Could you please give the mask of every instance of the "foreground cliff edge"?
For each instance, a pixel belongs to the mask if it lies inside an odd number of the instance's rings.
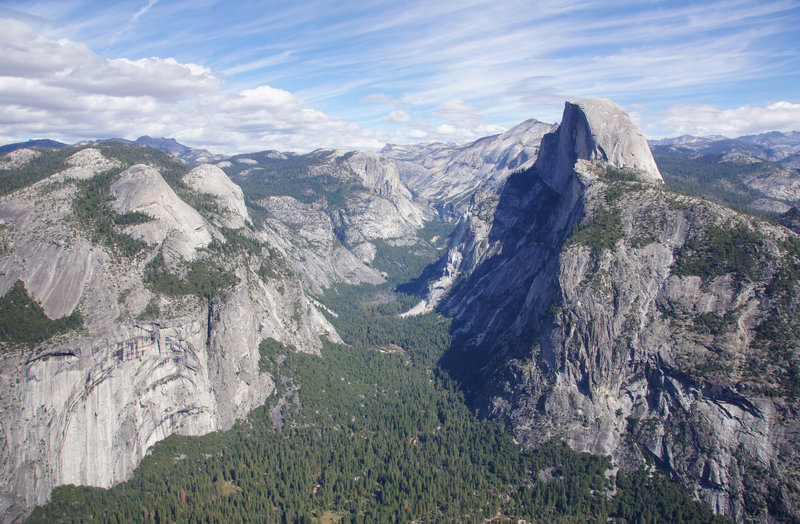
[[[151,445],[173,433],[196,435],[227,429],[264,401],[275,389],[272,375],[259,368],[259,343],[268,338],[301,352],[319,354],[323,339],[342,342],[305,289],[321,290],[336,283],[383,282],[383,277],[337,240],[331,218],[320,207],[280,205],[287,197],[271,197],[256,205],[246,204],[242,191],[218,166],[204,165],[192,169],[164,152],[127,145],[108,143],[49,150],[20,149],[2,157],[3,184],[0,200],[0,290],[1,294],[0,403],[3,412],[0,440],[0,520],[12,519],[47,501],[53,487],[68,484],[108,487],[128,478]],[[423,217],[389,165],[368,153],[347,156],[331,152],[318,154],[308,166],[318,175],[345,181],[352,190],[334,211],[347,222],[338,226],[342,235],[367,248],[370,241],[400,237],[411,243]],[[361,207],[384,210],[384,216],[366,213]],[[386,220],[394,220],[392,229],[381,227]]]
[[[483,415],[507,421],[518,440],[533,446],[560,435],[575,449],[612,455],[618,464],[632,469],[652,460],[718,511],[742,521],[748,518],[790,520],[798,519],[798,396],[800,392],[797,319],[800,300],[800,238],[791,230],[665,188],[642,133],[621,109],[608,100],[590,99],[566,105],[561,127],[544,138],[534,167],[511,176],[500,194],[479,191],[452,236],[449,252],[439,263],[435,277],[428,282],[424,300],[406,314],[415,314],[436,309],[453,318],[455,345],[443,362],[461,381],[474,407]]]

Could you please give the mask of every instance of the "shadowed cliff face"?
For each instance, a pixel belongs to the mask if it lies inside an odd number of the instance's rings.
[[[530,167],[538,156],[541,140],[544,135],[554,130],[556,126],[530,119],[501,134],[482,138],[472,143],[464,145],[444,144],[388,145],[381,150],[381,154],[397,164],[401,180],[421,197],[430,201],[444,217],[456,218],[466,210],[473,194],[477,191],[486,190],[498,193],[512,172]]]
[[[456,343],[443,362],[462,382],[473,405],[482,415],[506,420],[520,440],[533,445],[560,434],[576,449],[611,455],[624,467],[637,468],[650,457],[715,508],[742,521],[746,517],[796,518],[798,503],[789,483],[796,482],[797,441],[796,384],[798,340],[791,327],[800,294],[797,281],[798,235],[699,199],[671,193],[664,188],[640,131],[617,106],[603,99],[567,104],[561,127],[543,139],[539,159],[532,169],[511,177],[499,197],[477,193],[468,215],[461,221],[424,301],[412,313],[435,307],[452,317]]]

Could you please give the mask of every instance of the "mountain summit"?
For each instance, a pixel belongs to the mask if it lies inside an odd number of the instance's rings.
[[[129,478],[150,447],[171,434],[196,435],[235,428],[193,458],[178,438],[154,450],[145,471],[171,490],[155,498],[160,517],[206,512],[205,499],[238,515],[303,516],[362,510],[371,505],[416,519],[557,516],[576,490],[593,499],[595,519],[628,518],[629,472],[666,490],[653,465],[713,508],[740,521],[800,520],[800,418],[797,407],[800,396],[800,246],[796,210],[783,214],[783,226],[671,189],[667,168],[658,169],[639,127],[609,99],[568,101],[558,127],[530,119],[508,132],[464,145],[389,146],[385,154],[320,149],[304,155],[263,150],[192,168],[171,153],[132,143],[105,141],[53,149],[24,147],[0,156],[0,402],[4,411],[0,444],[0,519],[12,519],[47,501],[54,486],[73,484],[107,487]],[[508,466],[546,450],[571,448],[614,457],[593,459],[596,481],[572,490],[572,474],[538,460]],[[305,457],[305,445],[322,435],[334,451],[372,448],[370,463],[392,468],[383,474],[342,456],[341,470],[320,470],[327,452]],[[57,490],[49,515],[68,504],[74,515],[96,515],[112,492],[68,487]],[[488,467],[455,490],[420,493],[456,456]],[[395,286],[423,274],[401,289],[423,288],[421,301],[405,314],[443,312],[401,321],[395,314],[411,305]],[[742,168],[741,177],[767,191],[782,191],[795,182],[787,167],[780,186]],[[148,484],[123,505],[147,520],[153,492]],[[155,472],[166,464],[197,482],[190,490]],[[281,447],[292,440],[306,465],[297,471]],[[731,152],[723,164],[754,165],[745,155]],[[462,432],[464,425],[479,424],[498,438]],[[675,498],[651,515],[679,515]],[[214,462],[209,456],[247,461],[255,455],[279,462]],[[504,422],[515,442],[494,422],[465,417],[469,412]],[[458,404],[456,410],[442,409],[440,392]],[[81,506],[80,496],[94,497],[98,505]],[[542,500],[553,513],[532,513]],[[261,448],[268,431],[276,447]],[[497,474],[493,484],[469,484]],[[407,417],[411,405],[424,420]],[[170,139],[150,143],[173,148]],[[453,502],[445,512],[438,497]]]
[[[408,313],[424,312],[434,307],[453,318],[454,345],[442,362],[463,384],[474,408],[485,416],[506,421],[520,441],[533,446],[560,435],[576,449],[612,455],[619,465],[634,469],[652,460],[715,508],[739,520],[768,514],[780,518],[798,518],[798,500],[787,484],[796,478],[795,462],[800,456],[795,436],[800,430],[797,414],[800,338],[793,327],[800,298],[800,238],[793,232],[709,202],[666,189],[640,131],[621,109],[605,99],[567,103],[560,127],[543,138],[539,158],[532,168],[509,177],[500,195],[477,191],[427,289],[424,301]]]
[[[482,138],[470,144],[456,145],[436,143],[399,146],[389,144],[381,150],[381,154],[397,164],[401,180],[420,196],[428,200],[446,216],[457,215],[466,208],[473,193],[480,188],[498,192],[511,172],[530,167],[537,158],[542,137],[557,127],[531,118],[501,134]]]
[[[545,182],[558,191],[568,182],[577,161],[604,162],[617,168],[631,170],[636,173],[636,177],[642,181],[664,183],[642,132],[619,106],[607,99],[587,99],[576,102],[567,102],[563,114],[561,124],[556,132],[545,136],[542,140],[540,159],[537,163],[537,169]]]

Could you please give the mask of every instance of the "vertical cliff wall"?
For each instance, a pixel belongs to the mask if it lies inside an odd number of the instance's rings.
[[[50,321],[78,314],[83,326],[35,344],[3,339],[0,353],[0,520],[10,520],[46,501],[52,488],[65,483],[108,487],[129,477],[150,446],[171,434],[198,435],[227,428],[265,401],[275,388],[271,377],[259,369],[259,342],[271,337],[304,352],[319,352],[322,335],[339,342],[338,335],[307,295],[299,279],[251,229],[241,192],[218,168],[197,168],[188,178],[189,187],[167,184],[158,165],[135,165],[123,170],[120,163],[92,149],[84,149],[72,156],[74,166],[0,198],[0,289],[5,293],[20,281]],[[203,215],[183,200],[206,203]],[[236,234],[220,230],[216,224],[238,229]]]
[[[672,193],[665,188],[641,133],[620,108],[605,99],[567,103],[559,130],[544,137],[538,160],[531,170],[510,177],[500,197],[477,193],[423,301],[412,313],[435,307],[452,317],[457,343],[443,362],[461,380],[474,406],[485,416],[507,420],[520,440],[533,445],[555,436],[564,437],[575,449],[611,454],[619,464],[635,469],[651,459],[716,509],[735,518],[797,518],[796,471],[798,426],[794,388],[798,342],[790,326],[800,294],[797,278],[797,234],[702,200]]]

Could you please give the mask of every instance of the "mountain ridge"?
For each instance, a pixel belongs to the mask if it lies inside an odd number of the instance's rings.
[[[751,135],[745,135],[735,138],[730,138],[717,135],[705,137],[697,137],[686,135],[680,137],[659,139],[649,141],[651,146],[673,147],[684,148],[701,154],[730,153],[742,153],[769,161],[776,162],[791,168],[800,168],[800,131],[793,131],[789,133],[772,131]]]
[[[197,173],[166,153],[136,146],[108,142],[64,150],[70,155],[42,150],[18,164],[5,164],[0,176],[13,178],[29,161],[56,172],[0,197],[2,289],[12,289],[21,281],[31,300],[42,303],[45,317],[54,321],[78,312],[80,327],[34,343],[5,337],[0,345],[4,380],[0,395],[4,413],[3,479],[0,489],[0,513],[4,519],[28,513],[33,505],[45,503],[53,486],[74,483],[107,487],[128,478],[152,444],[175,432],[192,436],[227,429],[275,392],[275,378],[260,369],[259,343],[268,337],[304,352],[319,353],[323,337],[336,342],[341,340],[267,234],[255,230],[241,214],[238,224],[230,223],[230,209],[241,212],[244,204],[223,172]],[[26,318],[29,312],[13,310],[6,312]]]
[[[533,446],[561,434],[575,449],[613,455],[618,464],[635,468],[652,459],[719,512],[741,521],[752,517],[797,519],[798,503],[788,486],[797,479],[792,465],[799,453],[791,438],[800,428],[793,406],[798,339],[791,335],[792,302],[798,296],[796,234],[701,199],[675,194],[653,179],[605,161],[581,137],[602,136],[589,114],[566,116],[560,129],[545,138],[535,166],[510,178],[499,196],[476,193],[469,213],[459,222],[449,249],[416,312],[435,309],[453,318],[454,345],[442,362],[461,380],[473,407],[485,416],[507,422],[518,440]],[[752,471],[772,470],[769,480],[759,484]],[[785,345],[774,343],[777,332],[789,337]],[[739,245],[745,259],[723,246]],[[565,113],[582,107],[568,104]]]
[[[446,217],[456,217],[464,208],[473,192],[480,188],[499,191],[510,173],[529,166],[536,158],[542,136],[553,129],[554,125],[541,122],[535,119],[530,119],[501,134],[485,137],[468,144],[458,145],[437,143],[402,146],[387,144],[379,153],[398,164],[401,180],[420,196],[433,202]]]
[[[269,417],[280,425],[296,385],[264,365],[263,341],[284,348],[280,351],[319,354],[323,338],[338,343],[335,306],[320,299],[329,290],[348,299],[341,285],[393,286],[418,275],[415,264],[441,256],[443,239],[422,231],[440,217],[462,215],[439,262],[428,270],[423,301],[407,314],[441,311],[451,317],[455,342],[440,363],[460,381],[472,407],[484,417],[505,421],[519,442],[533,446],[560,435],[576,449],[613,455],[616,464],[633,470],[652,461],[719,512],[738,519],[797,518],[794,434],[800,434],[792,409],[798,392],[795,335],[790,326],[798,293],[797,234],[705,200],[670,192],[641,132],[613,101],[591,99],[567,103],[560,126],[529,120],[506,133],[461,146],[437,145],[435,163],[420,167],[420,184],[435,168],[458,183],[458,191],[427,197],[406,187],[402,173],[427,146],[394,151],[400,162],[375,153],[319,149],[305,155],[268,151],[226,157],[192,169],[174,155],[129,143],[106,141],[51,150],[20,149],[1,157],[0,183],[27,172],[25,181],[6,186],[0,199],[0,290],[39,303],[48,320],[78,318],[78,330],[65,321],[51,340],[29,346],[4,343],[1,364],[8,379],[0,394],[10,429],[2,451],[5,483],[0,489],[1,513],[21,516],[46,499],[52,486],[69,482],[107,486],[129,477],[149,446],[171,433],[196,434],[227,428],[272,397],[277,403]],[[88,442],[104,430],[110,435],[90,458]],[[387,354],[404,351],[393,342],[376,349]],[[387,290],[374,307],[397,300]],[[154,141],[165,149],[175,141]]]

